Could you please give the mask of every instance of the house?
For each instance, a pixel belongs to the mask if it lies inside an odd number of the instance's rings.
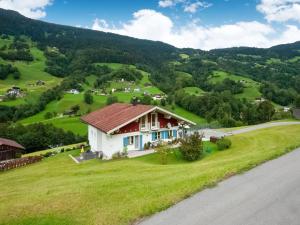
[[[3,161],[17,158],[25,148],[16,142],[12,140],[3,138],[0,138],[0,161]]]
[[[293,115],[296,119],[300,119],[300,108],[297,108],[293,109]]]
[[[165,96],[161,94],[156,94],[152,96],[152,99],[155,101],[165,99]]]
[[[20,88],[16,86],[13,86],[13,87],[7,90],[6,95],[6,96],[11,97],[22,97],[22,92]]]
[[[283,110],[283,112],[288,112],[292,109],[289,107],[284,107]]]
[[[113,154],[124,151],[143,150],[145,144],[151,143],[155,144],[161,141],[171,141],[181,136],[183,132],[181,128],[187,125],[194,125],[196,124],[182,117],[168,111],[157,106],[145,105],[136,105],[120,103],[116,103],[109,106],[107,106],[82,117],[82,121],[88,124],[88,138],[91,149],[94,152],[102,152],[105,159],[110,159]]]
[[[67,93],[72,94],[79,94],[80,92],[76,89],[72,89],[68,91],[67,92]]]
[[[141,90],[138,86],[136,89],[135,87],[133,91],[136,92],[140,92]]]
[[[38,80],[36,83],[37,86],[41,86],[45,85],[45,82],[41,80]]]

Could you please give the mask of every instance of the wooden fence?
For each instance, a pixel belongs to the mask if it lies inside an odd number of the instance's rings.
[[[0,162],[0,171],[4,171],[7,170],[24,166],[30,164],[35,163],[41,161],[43,157],[41,156],[30,156],[28,157],[27,157],[16,159]]]

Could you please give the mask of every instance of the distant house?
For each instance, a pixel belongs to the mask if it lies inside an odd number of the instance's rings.
[[[300,119],[300,108],[295,108],[297,109],[293,109],[293,115],[296,119]]]
[[[25,148],[21,145],[14,141],[9,139],[0,138],[0,161],[3,161],[17,158],[18,155],[22,153],[22,152]]]
[[[152,96],[152,99],[156,101],[157,100],[161,100],[166,98],[166,96],[161,94],[156,94]]]
[[[79,94],[80,92],[76,89],[70,89],[72,90],[67,91],[67,93],[74,94]]]
[[[36,83],[37,86],[41,86],[45,85],[45,82],[41,80],[38,80]]]
[[[6,95],[6,96],[11,97],[22,97],[22,92],[20,87],[14,86],[13,87],[7,90]]]
[[[166,110],[156,106],[146,105],[136,105],[120,103],[117,103],[107,106],[82,117],[82,121],[88,124],[88,138],[91,149],[94,152],[102,152],[105,159],[110,159],[114,154],[125,150],[130,151],[139,150],[143,150],[146,143],[155,144],[160,141],[165,142],[171,141],[178,138],[182,133],[181,127],[188,125],[195,125],[194,123],[178,115],[172,113]]]
[[[255,101],[257,103],[261,103],[266,101],[266,99],[262,97],[258,97],[260,98],[256,98]]]
[[[134,88],[134,90],[132,91],[136,92],[140,92],[142,90],[139,88]]]
[[[125,93],[129,93],[131,90],[131,88],[129,87],[125,87],[124,90]]]
[[[283,110],[284,112],[288,112],[292,109],[289,107],[284,107]]]

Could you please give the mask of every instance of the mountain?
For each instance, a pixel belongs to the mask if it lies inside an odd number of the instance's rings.
[[[149,104],[159,104],[198,123],[210,123],[225,126],[245,125],[290,117],[290,113],[281,113],[282,106],[293,106],[299,97],[300,89],[300,42],[266,48],[256,48],[244,47],[220,49],[205,51],[190,48],[180,49],[165,43],[138,39],[115,34],[54,24],[27,18],[14,11],[0,9],[0,97],[5,96],[4,101],[0,102],[0,121],[4,122],[11,121],[27,125],[36,122],[51,123],[58,127],[84,134],[86,130],[79,121],[78,116],[85,113],[115,101],[130,102],[133,97],[139,97],[141,102]],[[142,93],[151,94],[165,94],[169,97],[163,102],[155,102]],[[6,96],[14,85],[22,91],[16,96]],[[79,90],[80,94],[76,96],[65,93],[73,88]],[[84,99],[86,95],[93,95],[94,103],[89,104]],[[139,94],[133,92],[128,93],[128,88],[142,90]],[[257,104],[258,99],[267,99],[266,104]],[[74,117],[65,116],[70,112],[74,113]],[[120,79],[125,81],[120,85]]]
[[[111,61],[130,64],[133,63],[139,63],[157,65],[165,61],[176,57],[177,48],[161,42],[150,41],[127,37],[115,34],[73,27],[54,24],[27,18],[15,11],[0,9],[0,33],[14,36],[23,35],[30,37],[33,41],[38,42],[41,48],[48,46],[56,47],[64,54],[70,55],[71,59],[74,60],[85,55],[87,61],[91,62],[98,61]]]

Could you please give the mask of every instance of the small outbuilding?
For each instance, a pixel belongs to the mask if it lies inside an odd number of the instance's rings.
[[[12,140],[3,138],[0,138],[0,161],[3,161],[17,158],[22,152],[25,148],[23,146],[16,142]]]
[[[300,119],[300,108],[295,108],[297,109],[293,109],[293,115],[296,119]]]

